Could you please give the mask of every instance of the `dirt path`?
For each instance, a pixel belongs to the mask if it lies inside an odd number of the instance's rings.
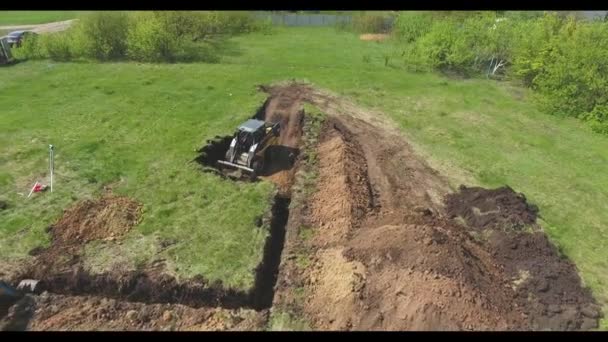
[[[35,32],[41,34],[57,32],[63,31],[68,29],[77,19],[48,23],[44,24],[30,25],[20,25],[0,26],[0,30],[11,31],[23,30],[27,30]]]

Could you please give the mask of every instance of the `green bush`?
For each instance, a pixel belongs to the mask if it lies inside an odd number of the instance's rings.
[[[143,12],[135,14],[133,22],[128,32],[127,39],[127,56],[131,59],[146,62],[159,62],[163,61],[172,62],[175,60],[175,52],[177,43],[174,38],[175,36],[167,27],[166,23],[162,18],[151,12]]]
[[[219,12],[221,18],[222,28],[224,28],[225,32],[229,34],[234,34],[247,33],[252,32],[256,30],[256,23],[254,19],[250,13],[247,12],[234,11],[230,12]]]
[[[581,116],[582,119],[589,123],[593,131],[604,134],[608,134],[608,105],[596,105],[592,111],[586,113]]]
[[[59,33],[50,34],[43,39],[44,47],[49,58],[56,61],[67,61],[71,59],[74,55],[72,48],[71,36],[66,33],[63,32]]]
[[[29,37],[23,41],[21,47],[12,49],[12,52],[15,58],[20,59],[38,59],[45,58],[47,52],[43,49],[41,41],[43,39],[37,35]]]
[[[550,56],[557,43],[559,29],[563,24],[563,19],[555,14],[547,14],[542,17],[533,21],[519,21],[515,29],[512,44],[513,53],[512,68],[513,74],[522,79],[525,85],[532,86],[534,80],[538,74],[542,72],[545,66],[549,62]]]
[[[214,42],[224,37],[247,32],[260,31],[266,34],[272,33],[272,22],[257,20],[247,12],[173,11],[149,11],[145,12],[96,12],[83,17],[80,22],[68,31],[49,35],[42,35],[37,39],[30,41],[21,48],[15,50],[16,58],[49,58],[60,61],[65,61],[77,58],[90,58],[103,61],[125,59],[146,62],[190,62],[194,61],[217,62],[219,58]]]
[[[127,52],[127,37],[129,30],[129,14],[122,12],[95,12],[83,17],[80,27],[83,31],[84,36],[86,37],[84,51],[90,57],[100,60],[107,60],[120,59],[125,57]]]
[[[468,14],[408,12],[400,14],[396,22],[394,33],[398,41],[404,43],[401,48],[403,57],[407,66],[416,70],[434,69],[495,76],[502,74],[520,79],[523,83],[537,91],[535,98],[543,110],[554,115],[577,117],[588,122],[594,131],[608,133],[607,107],[608,99],[608,23],[601,21],[583,21],[574,16],[552,13],[516,13],[508,12],[501,16],[494,12],[472,13]]]
[[[395,21],[393,31],[399,40],[406,43],[410,43],[414,42],[429,31],[432,24],[433,23],[431,14],[424,12],[405,12],[398,16]]]
[[[543,61],[542,71],[537,74],[533,81],[533,87],[544,96],[543,106],[545,110],[555,114],[578,117],[587,115],[581,113],[592,113],[592,119],[605,122],[605,107],[608,103],[608,25],[604,23],[583,23],[570,19],[562,25],[552,42],[552,47]]]

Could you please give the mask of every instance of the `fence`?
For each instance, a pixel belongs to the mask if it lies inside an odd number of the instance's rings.
[[[273,25],[294,26],[332,26],[338,23],[348,23],[352,22],[352,16],[348,15],[336,15],[314,14],[293,14],[287,13],[283,14],[279,13],[256,13],[255,15],[260,19],[266,19],[271,18]]]

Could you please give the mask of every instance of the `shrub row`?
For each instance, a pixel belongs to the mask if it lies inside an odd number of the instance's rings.
[[[407,12],[399,15],[395,23],[394,36],[403,43],[403,55],[407,64],[418,70],[449,70],[467,74],[479,74],[496,77],[500,76],[520,79],[525,85],[534,89],[540,94],[539,103],[544,110],[552,114],[577,117],[589,122],[594,131],[608,133],[608,23],[604,21],[586,21],[556,13],[534,13],[510,12],[499,14],[495,12],[474,12],[460,15],[420,12]]]
[[[269,32],[271,26],[265,22],[257,21],[247,12],[161,11],[146,11],[144,12],[95,12],[83,17],[72,28],[63,32],[41,36],[24,42],[23,47],[15,50],[17,57],[28,58],[49,58],[60,61],[64,61],[80,58],[88,58],[102,61],[119,60],[131,60],[149,62],[204,61],[212,62],[218,60],[209,42],[214,39],[242,33],[257,31]]]

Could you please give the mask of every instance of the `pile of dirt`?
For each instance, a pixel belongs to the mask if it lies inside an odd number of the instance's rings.
[[[343,108],[353,108],[331,96],[308,92],[306,100],[316,105],[330,117],[319,142],[317,187],[299,211],[300,217],[290,216],[286,240],[290,242],[284,252],[275,305],[303,314],[316,330],[526,330],[531,329],[584,330],[596,327],[601,314],[595,300],[582,285],[574,265],[561,256],[535,224],[539,209],[526,203],[525,197],[507,187],[493,190],[463,187],[459,193],[453,195],[447,181],[417,156],[399,132],[389,129],[372,115],[358,108],[353,116]],[[312,239],[295,238],[302,226],[312,228]],[[530,233],[520,228],[534,225],[538,232]],[[461,217],[466,224],[461,224],[455,217]]]
[[[27,296],[28,300],[13,308],[11,314],[0,322],[0,326],[4,326],[4,330],[57,331],[75,330],[84,331],[110,331],[133,330],[154,331],[193,331],[258,330],[262,327],[265,317],[265,313],[246,309],[230,310],[219,308],[194,308],[177,304],[153,304],[133,303],[92,296],[66,296],[50,294],[46,292],[39,296]]]
[[[370,186],[366,178],[367,168],[365,162],[356,163],[352,160],[364,161],[361,149],[354,141],[350,141],[337,129],[342,126],[336,122],[326,122],[325,126],[320,137],[320,143],[318,151],[321,156],[318,167],[319,177],[317,186],[318,191],[312,194],[310,200],[311,224],[317,226],[321,232],[315,235],[318,245],[327,245],[350,236],[350,228],[355,226],[373,206]]]
[[[510,286],[515,293],[515,301],[524,311],[528,318],[532,329],[540,330],[544,329],[553,330],[588,330],[598,327],[598,319],[603,316],[601,309],[589,289],[583,287],[575,265],[565,257],[561,256],[559,252],[543,232],[506,232],[497,230],[491,232],[486,242],[486,246],[511,280]]]
[[[311,267],[303,273],[309,298],[305,304],[304,310],[317,329],[342,330],[415,330],[507,329],[525,326],[521,311],[511,310],[512,293],[506,291],[500,268],[484,250],[468,237],[464,229],[432,214],[433,210],[417,210],[419,206],[402,206],[417,197],[424,208],[433,207],[433,201],[426,193],[410,190],[418,184],[428,184],[432,181],[423,173],[418,173],[422,165],[410,162],[399,164],[400,154],[392,149],[384,150],[379,142],[393,138],[377,135],[368,140],[359,135],[364,132],[372,133],[364,123],[331,118],[321,135],[318,148],[319,172],[317,190],[309,199],[307,223],[316,228],[310,247],[314,250]],[[417,166],[399,177],[386,175],[374,179],[370,176],[408,165]],[[401,178],[418,178],[415,184],[398,183]],[[407,192],[410,196],[401,198],[398,194]],[[439,185],[434,191],[443,191]],[[376,156],[371,160],[368,153]]]
[[[78,203],[69,209],[65,211],[61,219],[51,227],[51,231],[53,238],[53,243],[63,245],[80,245],[93,240],[110,240],[119,238],[128,232],[139,221],[142,205],[126,197],[121,197],[110,195],[106,195],[97,200],[85,200]]]
[[[364,41],[383,41],[389,38],[391,36],[388,34],[361,34],[359,38]]]
[[[446,212],[452,218],[460,217],[466,222],[467,226],[478,230],[491,229],[505,229],[520,230],[527,226],[535,225],[538,212],[538,207],[527,203],[524,195],[516,192],[508,186],[502,187],[495,189],[486,189],[478,187],[471,187],[461,186],[458,193],[449,194],[446,199]]]
[[[600,309],[589,290],[583,287],[575,265],[565,257],[561,256],[558,250],[536,224],[538,209],[535,205],[528,204],[524,195],[513,191],[509,186],[495,189],[487,189],[461,186],[458,192],[445,197],[446,211],[449,217],[463,219],[468,229],[484,232],[486,247],[511,280],[510,285],[515,294],[515,301],[525,313],[533,329],[568,330],[580,329],[585,330],[597,327],[597,320],[602,315]],[[535,231],[530,232],[522,231],[523,227],[535,227]]]
[[[48,248],[36,247],[29,254],[36,257],[25,265],[21,271],[12,276],[11,283],[17,283],[21,279],[27,278],[43,280],[47,283],[57,275],[71,273],[80,267],[80,253],[87,242],[94,240],[107,240],[111,241],[119,239],[140,221],[142,205],[126,197],[115,196],[108,192],[97,200],[84,200],[65,210],[63,216],[54,224],[47,228],[52,237],[51,244]]]

